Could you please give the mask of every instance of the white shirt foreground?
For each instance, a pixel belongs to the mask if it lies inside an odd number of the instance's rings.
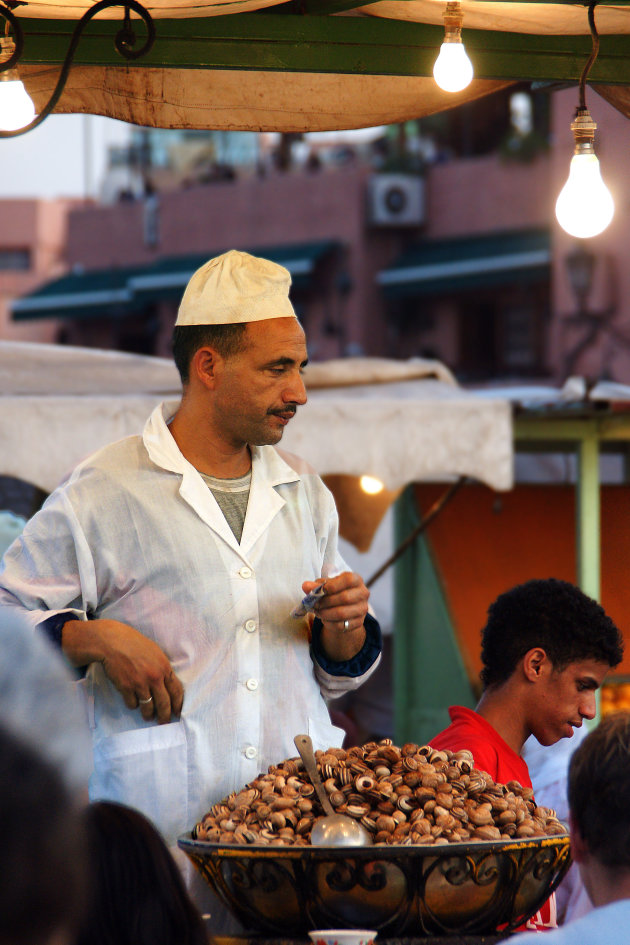
[[[309,733],[316,749],[340,745],[344,732],[331,724],[324,699],[357,687],[377,666],[378,658],[361,678],[331,676],[310,660],[306,622],[289,615],[302,596],[301,582],[347,569],[337,550],[338,521],[333,499],[319,477],[298,460],[268,446],[254,447],[250,498],[240,546],[202,477],[180,453],[166,424],[176,405],[161,406],[152,413],[143,433],[114,443],[85,460],[49,499],[5,555],[0,591],[0,605],[28,613],[33,626],[57,612],[71,610],[79,619],[110,618],[130,624],[163,647],[186,691],[181,719],[165,725],[144,722],[138,710],[128,710],[99,663],[91,665],[85,682],[93,736],[94,770],[90,783],[90,797],[117,800],[140,809],[153,820],[170,844],[200,818],[215,801],[248,783],[271,764],[295,755],[294,734]]]

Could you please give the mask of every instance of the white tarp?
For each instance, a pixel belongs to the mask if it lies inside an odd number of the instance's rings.
[[[322,474],[339,473],[357,476],[367,474],[380,478],[389,490],[396,490],[413,481],[441,480],[453,475],[467,475],[499,490],[512,488],[513,451],[511,407],[507,399],[496,398],[484,400],[448,381],[425,376],[421,379],[398,380],[350,386],[309,389],[309,402],[287,428],[282,446],[304,457]]]
[[[310,397],[286,429],[281,446],[309,461],[320,474],[372,475],[382,479],[388,489],[397,489],[413,481],[440,479],[450,475],[468,475],[500,491],[512,487],[513,451],[511,406],[507,398],[482,398],[457,386],[448,369],[436,362],[352,358],[309,366],[305,375]],[[153,407],[162,399],[176,400],[181,391],[176,369],[169,360],[114,352],[17,342],[0,342],[0,473],[28,481],[49,492],[82,458],[108,442],[140,431]]]
[[[153,127],[296,133],[364,128],[412,120],[483,97],[511,84],[512,80],[474,79],[466,89],[457,93],[445,92],[437,86],[432,76],[377,75],[199,68],[74,65],[55,112],[97,114],[140,125]],[[38,111],[49,101],[58,79],[59,67],[37,64],[20,65],[20,76]]]
[[[23,342],[0,341],[0,396],[27,395],[112,395],[164,393],[179,395],[181,386],[177,370],[172,360],[138,355],[131,355],[116,351]]]

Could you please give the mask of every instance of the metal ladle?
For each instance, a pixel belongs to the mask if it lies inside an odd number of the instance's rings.
[[[317,767],[311,739],[308,735],[298,735],[293,739],[310,780],[316,792],[325,814],[316,820],[311,831],[311,844],[315,846],[364,846],[373,844],[372,837],[364,827],[356,820],[350,816],[335,813],[321,780]]]

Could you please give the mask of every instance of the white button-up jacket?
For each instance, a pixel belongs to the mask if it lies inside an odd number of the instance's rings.
[[[55,613],[70,610],[79,618],[110,618],[130,624],[161,645],[186,690],[181,718],[166,725],[144,722],[138,710],[128,710],[98,662],[90,666],[85,684],[93,737],[94,771],[90,784],[91,797],[115,799],[143,810],[156,823],[170,843],[192,826],[214,802],[248,782],[271,764],[296,755],[292,736],[309,732],[317,749],[340,744],[344,733],[331,724],[325,699],[358,686],[376,667],[378,659],[361,678],[331,676],[310,659],[306,622],[289,615],[302,596],[301,583],[347,569],[337,550],[338,520],[333,498],[318,476],[272,446],[253,447],[251,492],[240,546],[203,479],[177,448],[166,424],[176,405],[162,405],[153,412],[142,435],[115,442],[84,461],[36,514],[7,553],[0,581],[0,604],[27,610],[34,625]]]

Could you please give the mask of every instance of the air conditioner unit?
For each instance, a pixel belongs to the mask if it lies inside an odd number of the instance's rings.
[[[368,219],[371,224],[377,226],[417,226],[425,222],[424,179],[412,174],[383,174],[374,174],[368,181]]]

